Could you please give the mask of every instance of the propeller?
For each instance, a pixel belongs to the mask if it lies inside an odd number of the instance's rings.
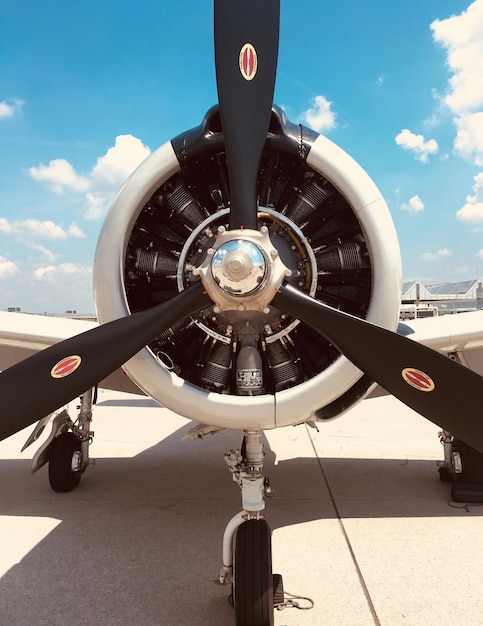
[[[215,58],[220,113],[225,145],[230,185],[230,229],[248,228],[257,229],[257,203],[256,190],[259,165],[269,126],[273,98],[278,51],[280,0],[215,0],[214,8]]]
[[[96,384],[124,363],[153,339],[175,323],[212,304],[199,281],[170,300],[146,310],[108,323],[54,345],[16,364],[0,374],[0,397],[2,401],[0,412],[0,440],[15,433],[57,409]]]
[[[329,340],[359,368],[397,398],[427,418],[483,452],[483,426],[477,410],[477,396],[483,389],[483,378],[431,349],[360,319],[333,309],[289,286],[283,286],[273,301],[274,305],[310,325]],[[215,0],[215,53],[218,93],[230,183],[230,228],[257,228],[257,208],[256,189],[258,168],[269,125],[274,88],[278,49],[280,0]]]
[[[420,414],[483,453],[483,421],[481,415],[480,401],[483,391],[483,377],[437,352],[412,340],[377,326],[367,321],[334,309],[304,294],[290,286],[282,286],[273,301],[273,305],[305,322],[330,341],[355,365],[387,391]]]
[[[483,387],[483,378],[440,354],[409,339],[332,308],[288,286],[282,286],[273,299],[273,305],[308,324],[332,343],[354,364],[393,395],[425,417],[447,430],[483,453],[483,423],[477,408]],[[258,169],[269,126],[276,71],[279,29],[280,0],[215,0],[215,52],[220,109],[230,182],[230,229],[257,229],[257,203],[256,192]],[[200,283],[196,283],[167,302],[104,325],[55,345],[21,362],[0,374],[0,396],[3,400],[0,415],[0,441],[56,409],[96,384],[173,324],[212,304]]]
[[[221,117],[225,139],[231,191],[231,228],[257,228],[256,184],[259,164],[269,125],[274,88],[278,49],[279,17],[279,0],[215,0],[215,53]],[[10,436],[63,405],[99,382],[174,323],[212,304],[199,282],[167,302],[101,326],[48,348],[19,363],[0,374],[0,395],[2,402],[0,417],[0,440]]]

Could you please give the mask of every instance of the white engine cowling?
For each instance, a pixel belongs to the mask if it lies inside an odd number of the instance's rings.
[[[335,417],[365,396],[372,383],[330,344],[309,327],[269,306],[265,313],[249,311],[220,311],[212,307],[181,321],[124,364],[125,371],[142,390],[173,411],[206,424],[233,429],[268,429],[302,422],[315,415],[322,420]],[[401,289],[401,264],[397,237],[386,203],[370,178],[354,160],[328,139],[287,121],[282,111],[274,107],[258,180],[259,222],[293,276],[287,280],[310,296],[393,331],[397,326]],[[229,189],[218,109],[210,109],[201,125],[168,142],[148,157],[126,182],[110,208],[99,239],[94,268],[94,288],[99,319],[102,324],[169,299],[199,277],[196,272],[215,240],[218,230],[228,225]],[[237,372],[245,339],[260,359],[258,380],[251,392]]]

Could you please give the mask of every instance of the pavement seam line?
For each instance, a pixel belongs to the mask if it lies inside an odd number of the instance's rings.
[[[377,612],[367,585],[357,559],[355,552],[353,548],[341,514],[336,502],[335,498],[321,459],[318,454],[308,428],[307,424],[305,424],[306,432],[317,461],[324,482],[328,491],[332,505],[336,514],[338,522],[340,528],[351,557],[353,563],[370,612],[374,621],[375,626],[381,626]]]

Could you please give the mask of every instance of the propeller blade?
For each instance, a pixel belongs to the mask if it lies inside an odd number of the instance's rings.
[[[291,286],[283,286],[272,301],[273,305],[308,324],[332,343],[355,365],[387,391],[420,414],[483,453],[483,420],[481,414],[481,399],[483,391],[483,377],[453,361],[447,357],[416,342],[366,321],[334,309],[305,295]]]
[[[259,165],[269,126],[274,90],[278,51],[280,6],[280,0],[215,0],[214,7],[215,59],[220,114],[225,143],[230,185],[230,229],[257,228],[257,195],[256,188]]]
[[[15,433],[62,406],[92,387],[125,362],[156,337],[175,323],[211,304],[210,300],[203,290],[202,284],[198,282],[169,301],[126,317],[108,323],[54,345],[9,368],[0,374],[0,397],[2,401],[0,412],[0,440]]]

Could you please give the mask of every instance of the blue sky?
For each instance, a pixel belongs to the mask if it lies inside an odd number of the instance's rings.
[[[77,1],[71,0],[0,0],[0,311],[14,305],[33,312],[93,311],[91,269],[97,238],[107,206],[126,176],[148,153],[184,130],[198,125],[207,109],[216,102],[212,28],[212,3],[208,0]],[[275,102],[283,106],[292,121],[308,123],[348,151],[371,175],[387,200],[400,238],[404,277],[430,283],[471,279],[483,275],[483,0],[408,0],[404,1],[361,0],[281,0],[281,38]]]

